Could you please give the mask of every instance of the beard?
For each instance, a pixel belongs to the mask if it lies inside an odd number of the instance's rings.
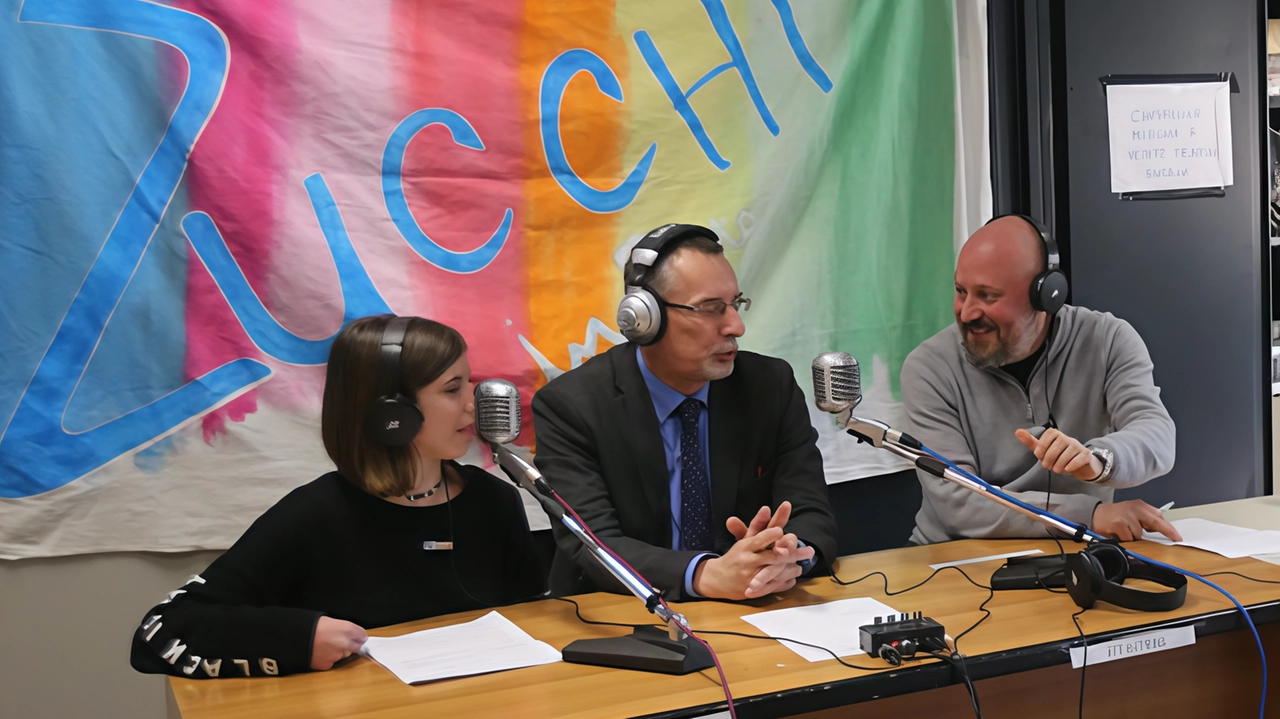
[[[956,321],[961,331],[962,347],[967,360],[976,367],[985,369],[1002,367],[1031,355],[1035,346],[1040,330],[1037,326],[1036,315],[1032,315],[1024,322],[1016,323],[1004,328],[998,326],[985,316],[977,320],[966,323]],[[985,330],[978,342],[971,341],[970,331]]]
[[[962,348],[967,360],[976,367],[985,369],[998,367],[1008,364],[1014,350],[1003,338],[999,328],[986,318],[966,323],[957,322],[961,330]],[[988,330],[987,334],[983,335],[985,341],[980,344],[970,342],[970,330]]]

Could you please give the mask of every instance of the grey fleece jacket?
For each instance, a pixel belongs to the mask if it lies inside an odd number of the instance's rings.
[[[1018,498],[1087,526],[1098,503],[1112,500],[1115,488],[1132,487],[1167,473],[1174,466],[1175,427],[1153,382],[1153,366],[1144,342],[1130,324],[1112,315],[1067,305],[1057,314],[1047,349],[1033,369],[1027,391],[1004,370],[975,368],[964,356],[959,329],[954,324],[924,342],[907,357],[900,376],[909,432],[924,444]],[[952,483],[918,471],[924,496],[911,541],[921,544],[964,538],[1044,537],[1046,529],[1038,522]],[[1092,483],[1046,471],[1014,434],[1016,429],[1041,425],[1049,419],[1049,403],[1059,430],[1093,448],[1109,448],[1114,454],[1114,472],[1106,482]]]

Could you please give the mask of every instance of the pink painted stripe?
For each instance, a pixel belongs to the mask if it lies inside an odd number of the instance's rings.
[[[271,307],[267,283],[275,234],[274,195],[274,165],[286,140],[282,119],[290,108],[289,75],[296,56],[297,46],[290,2],[283,0],[184,0],[176,5],[203,16],[222,29],[231,45],[229,74],[221,102],[192,153],[187,182],[190,209],[204,211],[212,217],[256,292]],[[202,264],[192,252],[188,268],[185,315],[187,343],[184,370],[188,380],[240,357],[260,357]],[[223,431],[226,420],[239,421],[257,409],[257,392],[251,392],[204,418],[204,435],[207,442]]]
[[[413,255],[407,274],[417,305],[426,308],[425,315],[465,332],[473,374],[477,379],[497,376],[500,368],[521,388],[526,410],[539,374],[516,337],[528,334],[527,283],[524,272],[522,183],[516,180],[524,175],[519,75],[519,33],[525,5],[519,0],[492,0],[480,3],[451,0],[396,0],[390,19],[398,97],[404,116],[426,107],[448,108],[464,116],[474,128],[487,149],[479,153],[453,144],[444,128],[435,126],[420,133],[410,144],[405,156],[405,194],[418,223],[435,242],[452,251],[469,251],[489,239],[508,207],[514,209],[514,224],[505,247],[488,267],[468,276],[446,272]],[[512,367],[528,368],[518,376],[509,376]]]

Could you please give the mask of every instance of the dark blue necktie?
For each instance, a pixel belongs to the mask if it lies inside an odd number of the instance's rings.
[[[680,447],[681,463],[681,521],[679,527],[682,533],[684,550],[712,550],[712,514],[710,490],[705,461],[699,438],[699,419],[703,404],[697,399],[686,398],[678,408],[682,424]]]

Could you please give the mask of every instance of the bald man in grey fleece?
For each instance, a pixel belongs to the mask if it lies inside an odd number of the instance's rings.
[[[922,343],[905,361],[900,378],[909,431],[924,444],[1022,500],[1121,540],[1137,539],[1145,528],[1182,539],[1156,508],[1140,500],[1111,503],[1115,488],[1132,487],[1167,473],[1173,467],[1176,430],[1153,382],[1153,365],[1143,341],[1132,326],[1110,314],[1067,305],[1052,316],[1031,307],[1031,282],[1045,267],[1045,246],[1026,219],[1004,216],[981,228],[963,247],[956,262],[954,311],[957,323]],[[919,545],[962,538],[1043,537],[1047,530],[1040,523],[943,479],[919,471],[924,496],[911,540]],[[1049,425],[1038,438],[1027,428]]]

